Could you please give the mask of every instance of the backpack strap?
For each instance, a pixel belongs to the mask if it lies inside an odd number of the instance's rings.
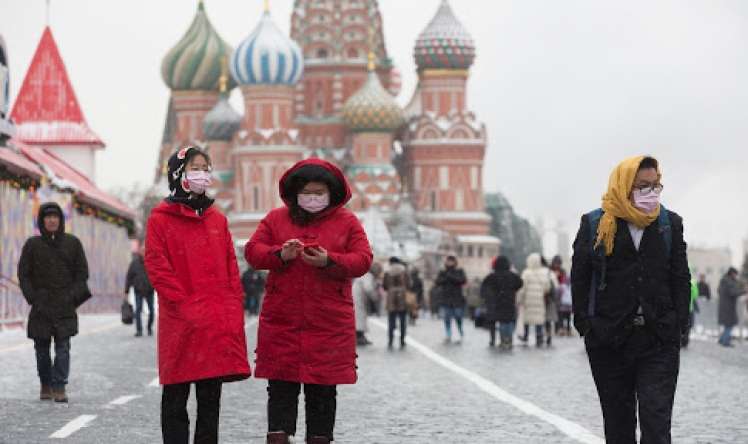
[[[659,231],[663,237],[666,249],[666,255],[669,260],[671,255],[672,245],[672,226],[671,222],[670,213],[662,204],[661,207],[658,219]]]
[[[600,275],[593,271],[588,298],[588,316],[592,317],[595,315],[596,299],[598,291],[604,290],[606,286],[606,258],[603,244],[595,249],[595,243],[597,238],[599,223],[604,213],[602,209],[599,208],[586,214],[590,227],[589,234],[590,248],[593,256],[597,255],[601,258],[602,264],[602,269]]]

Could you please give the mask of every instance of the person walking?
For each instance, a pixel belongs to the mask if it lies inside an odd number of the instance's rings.
[[[27,336],[34,341],[38,376],[40,380],[40,399],[64,403],[69,402],[66,387],[69,382],[71,338],[78,333],[77,308],[92,296],[87,284],[89,276],[87,259],[80,240],[72,234],[65,233],[65,219],[61,208],[57,203],[49,202],[41,205],[38,211],[37,223],[40,235],[29,238],[23,246],[18,265],[18,279],[23,296],[31,307],[27,324]],[[50,350],[53,338],[55,354],[53,363]]]
[[[154,290],[148,278],[145,267],[144,260],[144,254],[145,248],[144,243],[141,243],[137,252],[134,253],[126,275],[125,294],[125,298],[127,298],[131,288],[134,290],[135,298],[135,311],[134,315],[136,331],[135,336],[140,338],[143,334],[142,319],[143,302],[145,301],[148,307],[148,315],[147,332],[148,336],[152,336],[153,332],[153,324],[155,315],[154,306]]]
[[[280,195],[285,205],[270,211],[260,223],[245,248],[245,259],[256,269],[269,270],[266,293],[259,319],[255,377],[268,380],[268,444],[287,443],[296,433],[298,398],[302,384],[305,394],[306,422],[306,443],[325,444],[334,440],[337,385],[356,383],[356,342],[351,280],[364,275],[370,270],[373,256],[367,237],[356,215],[344,207],[352,195],[347,180],[340,169],[327,161],[311,158],[299,162],[284,173],[279,183]]]
[[[536,346],[539,348],[543,346],[544,340],[543,328],[546,323],[546,301],[547,295],[552,289],[552,285],[551,274],[548,268],[543,266],[541,255],[537,253],[531,253],[527,259],[527,267],[520,276],[524,284],[518,293],[518,305],[522,308],[525,327],[524,336],[520,338],[525,345],[527,345],[530,327],[534,326],[536,337]]]
[[[204,193],[212,181],[210,157],[202,150],[191,145],[173,154],[168,161],[168,182],[171,194],[152,211],[147,223],[145,257],[145,268],[159,298],[158,329],[158,361],[159,379],[162,386],[161,413],[162,438],[165,444],[188,444],[190,421],[186,407],[192,386],[196,386],[197,414],[194,436],[194,443],[214,444],[218,442],[220,401],[223,383],[247,379],[250,375],[244,327],[243,293],[232,239],[226,218]]]
[[[555,256],[549,266],[545,258],[541,256],[541,263],[546,270],[551,281],[551,288],[545,295],[544,301],[545,303],[545,340],[548,347],[552,346],[552,338],[558,326],[559,320],[559,312],[557,294],[559,287],[558,276],[562,267],[562,261],[560,256]]]
[[[415,324],[415,319],[421,315],[421,312],[426,310],[426,306],[424,296],[424,284],[422,279],[420,276],[420,272],[418,268],[412,267],[410,271],[410,281],[411,291],[415,294],[416,298],[416,302],[417,308],[414,315],[412,313],[411,318],[412,324]]]
[[[386,292],[386,309],[388,313],[388,348],[392,350],[394,338],[394,331],[396,327],[397,320],[400,320],[400,349],[405,348],[406,344],[405,340],[407,327],[406,319],[408,314],[408,307],[406,301],[406,292],[410,287],[410,281],[407,269],[405,265],[398,257],[391,257],[389,260],[389,269],[384,273],[383,283],[383,287]]]
[[[731,266],[728,271],[721,279],[718,289],[719,300],[718,313],[718,324],[722,326],[723,330],[718,342],[721,345],[725,347],[732,347],[732,330],[738,324],[737,307],[737,299],[746,291],[738,279],[738,270]]]
[[[710,285],[706,281],[706,277],[704,274],[700,274],[699,277],[698,286],[699,296],[705,298],[709,302],[711,298],[711,289]]]
[[[655,444],[671,443],[671,417],[679,369],[680,337],[687,331],[690,278],[682,218],[659,203],[663,188],[658,161],[651,157],[639,156],[623,160],[611,173],[607,190],[602,201],[602,208],[584,215],[574,242],[571,278],[575,327],[584,339],[593,378],[596,385],[603,414],[605,437],[608,443],[637,443],[637,415],[641,434],[641,442]]]
[[[496,323],[499,322],[500,340],[500,350],[511,350],[513,346],[512,339],[517,318],[516,299],[516,294],[523,284],[521,278],[515,273],[511,271],[511,264],[508,258],[504,256],[498,256],[494,262],[492,272],[482,282],[480,288],[480,294],[485,306],[485,322],[490,334],[489,346],[494,348],[496,336]]]
[[[356,333],[356,342],[357,346],[367,346],[373,344],[366,336],[368,329],[368,321],[367,304],[377,290],[377,276],[374,274],[380,272],[381,267],[378,263],[374,263],[368,273],[360,277],[353,280],[352,289],[352,293],[354,305]]]
[[[265,279],[262,273],[253,269],[250,265],[242,275],[241,279],[245,297],[245,307],[249,315],[256,315],[259,313],[260,299],[264,291],[265,285]]]
[[[458,331],[459,337],[457,340],[458,344],[462,343],[464,337],[463,324],[464,311],[466,301],[463,292],[463,286],[466,284],[467,280],[464,270],[458,267],[457,257],[451,255],[446,258],[444,266],[437,276],[435,284],[438,288],[437,293],[437,298],[441,306],[441,315],[444,319],[445,335],[444,342],[448,344],[452,339],[452,319],[454,319]]]
[[[556,293],[559,309],[559,335],[564,336],[571,336],[571,319],[573,308],[573,302],[570,281],[567,271],[562,268],[558,272],[558,285]]]

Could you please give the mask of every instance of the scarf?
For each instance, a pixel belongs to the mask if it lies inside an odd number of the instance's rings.
[[[619,218],[633,224],[642,230],[659,218],[660,206],[652,213],[646,214],[634,206],[630,201],[629,196],[641,162],[646,156],[636,156],[623,161],[611,172],[607,191],[602,199],[602,208],[604,212],[599,224],[595,244],[595,248],[603,244],[607,256],[613,255],[614,241],[617,230],[617,223],[615,219]],[[659,169],[658,176],[662,177]]]

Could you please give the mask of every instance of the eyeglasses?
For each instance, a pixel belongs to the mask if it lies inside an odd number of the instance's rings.
[[[664,189],[664,185],[660,183],[652,185],[653,184],[646,184],[638,186],[634,185],[634,189],[644,194],[648,194],[653,192],[657,194],[661,193]]]

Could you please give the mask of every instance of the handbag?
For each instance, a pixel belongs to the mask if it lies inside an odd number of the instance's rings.
[[[128,325],[132,325],[134,318],[134,313],[133,306],[126,300],[122,302],[121,309],[121,320],[123,324]]]

